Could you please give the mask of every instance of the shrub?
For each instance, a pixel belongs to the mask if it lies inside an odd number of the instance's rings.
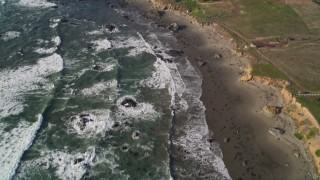
[[[300,133],[296,133],[294,134],[297,139],[301,140],[305,137]]]
[[[320,149],[317,149],[315,153],[317,157],[320,157]]]

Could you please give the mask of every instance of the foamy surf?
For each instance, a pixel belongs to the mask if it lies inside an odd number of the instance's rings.
[[[1,166],[0,171],[1,179],[8,180],[12,178],[23,154],[31,145],[42,123],[42,116],[40,113],[36,122],[32,123],[27,122],[22,119],[18,126],[13,129],[9,132],[4,131],[5,125],[1,123],[0,126],[0,135],[1,139],[0,144],[0,158],[1,156],[0,165]]]
[[[45,0],[20,0],[18,3],[18,5],[28,7],[41,7],[46,8],[56,6],[56,4],[49,2]]]
[[[55,175],[60,179],[65,180],[75,179],[76,180],[80,180],[87,171],[90,166],[94,166],[96,163],[96,151],[94,147],[89,147],[85,152],[69,153],[66,151],[53,151],[45,150],[41,152],[41,157],[37,159],[28,161],[20,167],[20,171],[23,173],[18,175],[17,179],[21,179],[25,178],[24,173],[28,173],[28,169],[32,169],[36,170],[43,169],[45,170],[53,167]]]
[[[153,117],[157,115],[158,114],[154,109],[152,105],[148,103],[144,103],[138,102],[137,101],[133,96],[126,96],[119,98],[116,103],[119,110],[118,115],[119,113],[119,117],[135,117],[147,119],[147,117]]]
[[[141,85],[147,85],[150,87],[155,86],[153,87],[163,88],[166,83],[162,83],[158,79],[165,75],[167,81],[171,79],[169,89],[168,89],[173,99],[171,105],[176,112],[176,116],[187,116],[183,126],[180,127],[173,124],[174,128],[177,133],[172,140],[173,145],[182,151],[172,152],[175,156],[179,154],[184,158],[190,160],[201,169],[188,168],[184,170],[191,171],[183,176],[179,170],[173,173],[179,177],[190,178],[195,176],[204,178],[219,179],[231,179],[222,159],[222,153],[217,142],[213,142],[209,143],[207,140],[210,136],[205,115],[205,107],[200,99],[202,92],[201,90],[202,78],[199,71],[194,68],[186,58],[179,58],[179,63],[162,63],[166,59],[175,59],[175,58],[163,53],[167,51],[158,40],[157,35],[153,34],[149,34],[148,36],[150,44],[147,43],[139,33],[139,37],[145,42],[139,45],[144,51],[155,55],[156,53],[151,47],[157,47],[157,53],[161,56],[157,57],[157,61],[162,61],[161,66],[156,66],[156,72],[146,80],[140,81]],[[186,168],[186,165],[176,165],[176,170],[182,167]],[[152,81],[157,86],[152,85]]]
[[[5,32],[1,37],[2,40],[6,41],[20,37],[21,33],[22,32],[14,31],[7,31],[9,32]]]
[[[153,54],[152,50],[150,48],[146,43],[142,37],[139,33],[137,33],[138,37],[128,37],[130,38],[124,37],[118,37],[117,40],[113,40],[111,41],[112,45],[112,47],[116,49],[125,48],[131,48],[128,53],[127,56],[136,56],[145,52],[152,54]]]
[[[98,134],[102,134],[111,129],[111,128],[114,123],[112,119],[110,117],[110,110],[91,110],[93,111],[83,112],[81,113],[70,117],[67,121],[68,121],[69,128],[68,132],[71,133],[75,133],[79,135],[81,135],[81,137],[88,138],[92,137]]]
[[[107,39],[99,39],[101,40],[92,41],[91,43],[93,44],[93,48],[94,48],[96,52],[99,52],[107,50],[111,48],[112,46],[111,47],[111,42]]]
[[[56,54],[51,54],[53,55],[43,58],[39,59],[38,63],[34,65],[26,66],[21,67],[15,70],[7,69],[0,72],[0,93],[1,97],[0,106],[0,117],[6,117],[10,115],[16,115],[22,112],[24,108],[23,101],[24,103],[23,94],[29,91],[40,90],[42,89],[47,90],[53,89],[54,85],[46,80],[46,77],[51,74],[59,72],[63,69],[63,60],[60,55]]]
[[[81,91],[84,95],[88,96],[97,95],[102,94],[100,93],[111,88],[116,88],[117,86],[117,81],[115,80],[110,80],[112,81],[105,82],[101,82],[93,85],[92,87],[86,88]]]
[[[53,37],[51,41],[52,42],[54,43],[54,47],[48,48],[38,48],[33,51],[36,52],[40,54],[53,54],[55,51],[56,53],[56,51],[58,47],[61,43],[61,40],[59,36],[55,36],[57,37]],[[45,42],[43,43],[47,43],[49,42]],[[40,43],[42,42],[40,41],[39,41]]]

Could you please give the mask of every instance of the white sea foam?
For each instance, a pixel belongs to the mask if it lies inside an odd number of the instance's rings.
[[[147,118],[148,117],[152,117],[157,115],[157,113],[154,109],[152,105],[148,103],[140,103],[136,101],[136,99],[132,96],[126,96],[119,98],[117,101],[117,106],[119,110],[119,112],[118,113],[125,117],[143,117]],[[137,102],[137,105],[136,107],[126,107],[120,104],[126,99],[131,99],[136,102]]]
[[[139,33],[138,34],[139,38],[135,37],[120,37],[116,40],[111,41],[112,45],[113,45],[112,47],[116,49],[123,48],[131,48],[128,53],[127,56],[136,56],[144,52],[147,52],[153,54],[153,52],[150,48],[150,47]]]
[[[71,133],[76,133],[80,135],[83,135],[83,137],[88,138],[94,136],[94,135],[103,133],[111,128],[114,123],[114,121],[110,119],[110,111],[108,110],[91,110],[93,111],[83,112],[77,115],[73,116],[68,119],[68,123],[71,128],[67,131]]]
[[[99,52],[110,49],[111,47],[111,42],[107,39],[99,39],[101,40],[92,41],[92,42],[94,46],[95,51],[98,52]]]
[[[18,4],[18,5],[28,7],[43,7],[43,8],[56,6],[56,4],[49,2],[45,0],[20,0]]]
[[[100,28],[102,29],[90,31],[85,34],[92,35],[103,35],[105,33],[116,33],[120,32],[118,28],[113,29],[115,30],[110,31],[105,28]]]
[[[16,115],[22,112],[24,107],[23,102],[23,94],[29,91],[40,89],[44,89],[48,90],[52,88],[54,84],[50,84],[45,78],[47,76],[53,73],[60,72],[63,68],[63,60],[60,55],[56,54],[51,54],[53,55],[43,58],[39,59],[38,63],[32,66],[26,66],[20,67],[16,70],[6,69],[0,72],[0,117],[5,117],[11,115]]]
[[[61,19],[53,19],[51,20],[50,21],[50,26],[51,28],[55,28],[59,25],[59,21],[60,23]]]
[[[153,83],[158,85],[162,84],[153,79],[159,79],[162,75],[168,82],[171,78],[170,85],[168,89],[172,96],[172,101],[171,106],[173,107],[180,106],[175,112],[189,115],[183,127],[176,127],[177,131],[181,131],[183,135],[173,141],[172,143],[177,146],[183,148],[183,152],[189,152],[187,153],[183,153],[183,156],[200,164],[202,168],[208,170],[207,172],[212,172],[213,168],[217,173],[209,174],[205,175],[214,179],[220,178],[231,179],[222,159],[222,153],[218,143],[215,142],[211,144],[205,140],[209,137],[208,127],[205,119],[205,107],[200,99],[202,92],[201,88],[202,80],[201,73],[191,65],[187,59],[181,58],[178,64],[172,63],[161,63],[162,66],[158,66],[152,76],[140,83],[147,84],[144,82],[149,82],[149,86]],[[173,59],[169,55],[163,54],[166,50],[158,40],[156,35],[151,34],[147,37],[150,38],[154,45],[156,45],[161,51],[160,55],[165,59]],[[175,104],[176,100],[178,100],[179,104]],[[156,61],[161,61],[158,57]],[[189,108],[193,110],[187,112]],[[151,46],[148,44],[149,50]]]
[[[58,36],[56,36],[52,38],[52,41],[56,44],[54,45],[59,46],[61,43],[61,38]]]
[[[102,82],[95,84],[91,87],[83,89],[82,92],[83,94],[87,96],[92,95],[99,95],[101,92],[111,88],[116,88],[117,86],[117,82],[116,80],[112,80],[107,82]]]
[[[4,0],[0,0],[0,4],[3,5],[7,4],[6,3],[6,1]]]
[[[38,48],[35,50],[33,51],[38,53],[41,54],[51,54],[55,52],[60,44],[61,44],[61,40],[59,36],[54,36],[56,37],[53,37],[51,41],[55,44],[54,47],[48,48]],[[41,43],[41,41],[38,42]]]
[[[24,179],[27,174],[29,170],[35,172],[36,170],[41,168],[46,170],[50,168],[54,169],[55,174],[59,179],[66,180],[74,179],[76,180],[80,180],[87,170],[89,166],[94,166],[96,163],[96,149],[93,147],[88,147],[85,152],[71,153],[64,151],[56,151],[42,150],[40,157],[37,159],[25,161],[20,168],[21,174],[18,174],[17,179]]]
[[[13,129],[9,132],[4,131],[5,125],[1,123],[0,126],[0,139],[1,137],[0,146],[0,171],[1,179],[8,180],[12,178],[23,154],[31,145],[39,128],[40,128],[42,121],[42,115],[38,115],[38,119],[35,123],[31,123],[21,120],[18,126]]]
[[[163,89],[167,87],[169,87],[168,86],[172,80],[170,73],[170,71],[167,66],[162,64],[165,62],[157,61],[154,64],[155,69],[156,67],[156,71],[154,71],[150,77],[144,80],[141,80],[140,83],[143,86],[145,86],[156,89]]]
[[[111,57],[110,57],[104,61],[107,61],[105,62],[99,62],[94,64],[97,66],[98,66],[98,70],[101,71],[108,72],[113,70],[117,65],[117,60]]]
[[[1,39],[4,39],[2,40],[7,41],[15,38],[20,37],[21,33],[22,32],[14,31],[7,31],[9,32],[5,32],[1,37]]]
[[[46,48],[48,49],[43,48],[39,48],[34,51],[35,52],[41,54],[50,54],[54,53],[57,49],[56,47],[51,47],[53,48]]]
[[[102,35],[103,33],[103,31],[99,30],[95,30],[88,32],[85,34],[92,35]]]

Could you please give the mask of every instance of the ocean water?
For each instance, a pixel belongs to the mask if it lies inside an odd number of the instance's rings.
[[[127,6],[122,2],[107,0],[20,0],[0,0],[0,168],[0,179],[194,179],[230,179],[228,172],[222,160],[222,154],[218,144],[211,140],[212,133],[208,129],[205,119],[205,108],[200,100],[202,78],[198,70],[194,68],[185,56],[171,56],[168,50],[180,50],[170,31],[159,27],[152,21],[144,18],[136,9]]]

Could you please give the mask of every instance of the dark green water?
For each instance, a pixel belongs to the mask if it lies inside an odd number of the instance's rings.
[[[0,93],[2,98],[0,102],[0,154],[3,158],[0,162],[2,167],[0,179],[166,179],[180,179],[209,178],[228,179],[229,175],[221,159],[222,155],[218,145],[207,141],[210,136],[204,115],[204,108],[199,98],[201,94],[201,77],[198,71],[192,67],[185,57],[172,57],[166,54],[167,50],[179,48],[170,32],[159,28],[150,20],[144,19],[134,8],[121,6],[112,1],[64,0],[48,2],[40,0],[23,0],[21,1],[8,1],[0,6],[0,35]]]

